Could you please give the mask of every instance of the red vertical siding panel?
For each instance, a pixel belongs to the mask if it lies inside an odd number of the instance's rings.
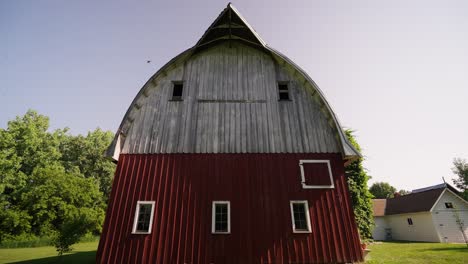
[[[108,232],[109,228],[104,228],[102,232],[101,238],[99,242],[98,250],[97,259],[101,259],[104,256],[109,256],[108,251],[113,247],[109,244],[113,241],[113,235]],[[123,169],[122,163],[125,158],[126,157],[122,157],[122,162],[118,164],[114,177],[113,181],[114,181],[113,185],[117,187],[112,188],[109,200],[108,207],[112,211],[118,210],[116,208],[115,198],[116,194],[115,193],[119,187],[123,178],[121,175],[122,173],[122,167]],[[113,215],[108,213],[105,218],[104,227],[108,227],[110,222]]]
[[[154,159],[154,166],[153,173],[148,176],[153,179],[153,184],[151,187],[151,199],[155,201],[155,205],[154,212],[152,228],[152,234],[150,238],[151,242],[150,245],[151,245],[148,262],[149,263],[154,260],[154,257],[157,252],[158,243],[157,242],[158,234],[160,229],[158,224],[159,222],[160,215],[158,211],[159,203],[159,193],[160,193],[159,189],[161,185],[160,183],[162,177],[158,177],[160,174],[161,170],[162,158]]]
[[[150,154],[146,155],[122,155],[118,164],[104,228],[97,255],[98,263],[280,263],[295,262],[299,263],[354,262],[362,260],[362,253],[352,211],[343,165],[339,154]],[[298,159],[331,159],[335,189],[301,189]],[[211,235],[211,208],[213,200],[231,200],[231,235]],[[131,235],[137,200],[153,200],[155,204],[152,233],[148,235]],[[312,232],[308,234],[297,234],[293,232],[289,200],[308,200]]]

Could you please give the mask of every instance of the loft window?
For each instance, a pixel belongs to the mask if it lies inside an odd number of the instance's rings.
[[[408,225],[413,225],[413,223],[412,218],[407,218]]]
[[[288,82],[278,82],[278,86],[279,98],[280,101],[288,101],[290,100],[290,96],[289,91]]]
[[[230,232],[230,202],[228,201],[213,201],[212,210],[212,233],[215,234],[229,234]]]
[[[135,213],[134,222],[132,233],[135,234],[150,234],[151,232],[151,228],[153,219],[154,207],[155,202],[153,201],[138,201]]]
[[[308,202],[306,201],[290,201],[290,207],[291,211],[292,223],[293,232],[296,233],[310,233],[311,231],[310,219]]]
[[[451,202],[447,202],[446,201],[445,206],[447,209],[452,209],[453,208],[453,204]]]
[[[178,82],[173,82],[173,87],[172,96],[171,100],[176,101],[180,101],[182,100],[183,88],[183,82],[181,81],[176,81]]]
[[[301,183],[303,189],[330,189],[334,188],[333,177],[330,162],[329,160],[300,160],[299,164],[301,176]]]

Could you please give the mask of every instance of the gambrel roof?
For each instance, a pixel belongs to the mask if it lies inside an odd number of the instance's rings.
[[[246,21],[232,4],[228,5],[206,31],[196,45],[178,55],[166,64],[152,76],[142,88],[133,101],[127,111],[121,123],[113,141],[105,154],[117,161],[119,155],[123,148],[133,122],[140,113],[142,106],[156,84],[166,77],[168,72],[178,66],[182,65],[192,58],[196,54],[223,41],[229,40],[238,41],[255,48],[260,49],[271,56],[275,61],[289,72],[304,86],[319,105],[320,111],[324,112],[329,124],[334,128],[339,144],[339,150],[342,154],[344,159],[350,161],[360,157],[360,153],[356,150],[348,140],[335,114],[325,98],[322,92],[313,80],[308,76],[306,72],[284,55],[267,45],[255,31]]]

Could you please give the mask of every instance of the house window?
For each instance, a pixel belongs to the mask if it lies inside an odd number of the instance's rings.
[[[138,201],[135,213],[133,228],[132,233],[135,234],[150,234],[151,232],[152,223],[153,219],[154,207],[155,202],[153,201]]]
[[[183,88],[183,82],[181,81],[174,81],[173,84],[172,101],[180,101],[182,100]]]
[[[407,218],[408,225],[413,225],[413,223],[412,218]]]
[[[330,162],[329,160],[300,160],[299,163],[301,176],[301,180],[302,188],[307,189],[330,189],[334,188],[333,177]]]
[[[453,204],[451,202],[447,202],[446,201],[445,206],[447,209],[452,209],[453,208]]]
[[[213,201],[212,210],[212,233],[215,234],[229,234],[230,232],[230,202],[228,201]]]
[[[310,219],[308,203],[307,201],[290,201],[290,205],[292,221],[293,233],[311,233]]]
[[[279,98],[280,101],[289,101],[290,99],[288,83],[286,82],[278,82],[278,86]]]

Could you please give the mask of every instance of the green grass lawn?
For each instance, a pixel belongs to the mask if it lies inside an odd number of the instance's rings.
[[[409,242],[385,242],[381,243],[377,243],[369,246],[370,252],[366,263],[372,264],[383,263],[400,263],[411,264],[422,263],[426,264],[431,263],[438,263],[457,264],[459,263],[468,264],[468,247],[464,244],[425,243]]]
[[[57,252],[55,248],[50,246],[46,247],[22,248],[0,249],[0,263],[21,263],[42,264],[47,263],[80,264],[95,263],[95,257],[98,244],[98,240],[94,242],[86,242],[77,244],[72,246],[73,251],[62,256],[61,257],[57,256]]]
[[[461,263],[468,264],[468,249],[466,245],[456,244],[422,243],[387,242],[383,243],[378,243],[368,246],[371,250],[367,263],[371,264],[384,263],[403,263],[407,264],[426,263],[438,263],[456,264]],[[21,248],[9,249],[0,249],[0,263],[26,263],[39,264],[48,263],[79,264],[94,263],[98,241],[90,242],[76,244],[73,251],[61,257],[58,257],[54,247]]]

